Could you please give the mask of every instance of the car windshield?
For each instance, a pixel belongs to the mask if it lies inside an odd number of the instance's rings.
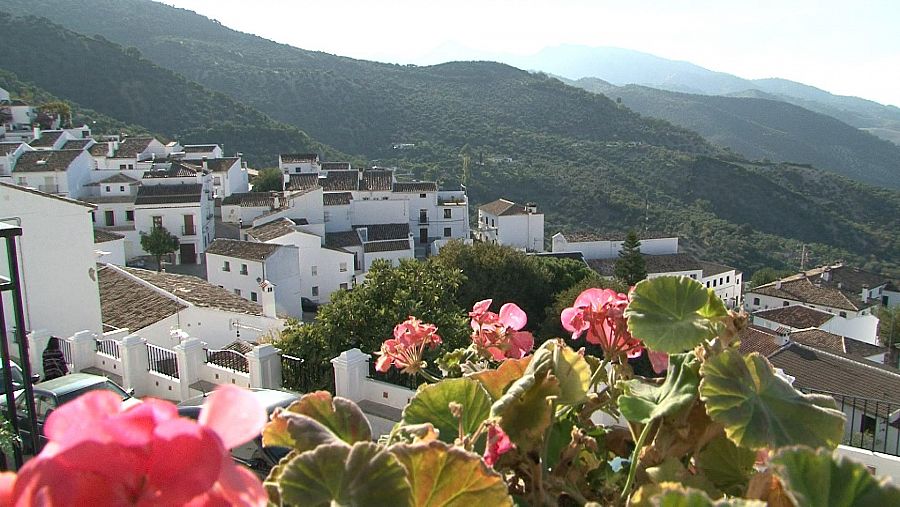
[[[12,375],[13,389],[16,390],[20,389],[24,384],[24,378],[21,370],[17,365],[11,364],[10,368],[12,371]],[[2,369],[0,369],[0,394],[5,394],[5,371]]]
[[[87,386],[81,389],[58,396],[60,404],[70,401],[90,391],[94,391],[103,390],[110,391],[121,397],[124,400],[131,396],[115,384],[107,380],[107,381]]]

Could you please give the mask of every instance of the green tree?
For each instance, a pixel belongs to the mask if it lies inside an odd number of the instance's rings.
[[[750,279],[751,283],[751,287],[755,288],[756,287],[767,284],[791,274],[792,272],[788,270],[779,270],[769,267],[764,267],[755,271]]]
[[[39,106],[39,111],[52,116],[59,116],[62,127],[71,127],[72,113],[72,108],[67,102],[58,100],[44,103]]]
[[[614,273],[616,277],[629,285],[634,285],[647,277],[647,273],[645,261],[640,251],[640,242],[636,234],[633,230],[628,232],[619,254],[619,258],[615,264]]]
[[[278,191],[284,190],[283,176],[281,172],[278,168],[265,168],[267,169],[262,169],[253,181],[253,191],[259,192]]]
[[[154,227],[149,234],[141,232],[140,239],[141,248],[155,257],[157,262],[157,270],[161,272],[161,261],[163,256],[173,253],[178,249],[179,243],[178,239],[163,227]]]
[[[898,367],[898,345],[900,345],[900,306],[889,307],[883,306],[878,309],[877,315],[879,319],[878,334],[880,344],[889,348],[888,355],[890,353],[889,364],[894,367]]]

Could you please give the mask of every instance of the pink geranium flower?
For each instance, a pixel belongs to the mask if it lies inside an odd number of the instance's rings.
[[[502,306],[499,315],[488,310],[493,300],[488,299],[476,303],[469,314],[471,318],[471,326],[473,330],[472,339],[477,348],[488,354],[495,360],[501,361],[506,358],[520,359],[532,350],[534,343],[534,336],[529,332],[520,330],[527,324],[527,315],[514,303],[507,303]]]
[[[256,475],[232,462],[228,449],[243,444],[259,435],[266,420],[265,410],[249,392],[235,386],[226,385],[219,388],[202,409],[198,422],[178,416],[176,407],[170,402],[152,399],[123,410],[120,398],[108,391],[90,392],[60,407],[47,418],[45,433],[49,441],[40,454],[26,463],[17,475],[5,474],[0,480],[0,505],[26,506],[115,505],[184,505],[199,506],[220,505],[265,506],[267,501],[266,493]]]
[[[492,466],[497,462],[500,456],[512,450],[515,446],[511,441],[509,437],[498,424],[492,423],[488,428],[487,443],[483,457],[486,464]]]
[[[590,288],[580,294],[572,307],[564,309],[561,315],[562,326],[568,331],[572,332],[572,338],[577,339],[586,332],[587,342],[599,345],[602,349],[605,357],[611,359],[623,353],[629,358],[639,357],[643,350],[643,344],[629,333],[624,313],[629,301],[628,295],[606,289]]]
[[[426,347],[433,349],[442,342],[441,337],[436,333],[437,329],[433,324],[427,324],[411,316],[405,321],[395,326],[393,334],[395,338],[386,340],[382,345],[381,350],[375,354],[379,356],[376,365],[376,369],[381,372],[387,372],[392,365],[408,374],[415,374],[426,366],[423,356]]]

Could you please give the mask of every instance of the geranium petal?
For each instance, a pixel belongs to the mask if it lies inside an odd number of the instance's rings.
[[[16,473],[12,472],[0,472],[0,505],[12,505],[12,493],[16,478]]]
[[[499,315],[500,323],[517,331],[525,327],[527,323],[527,315],[519,306],[514,303],[506,303],[501,308]]]
[[[223,465],[217,484],[214,489],[216,493],[221,494],[232,506],[249,507],[259,507],[267,505],[268,497],[259,479],[250,471],[242,467],[233,464]]]
[[[574,340],[590,326],[583,318],[583,311],[579,309],[569,307],[571,308],[565,308],[561,313],[561,323],[564,329],[574,334],[572,336]]]
[[[600,306],[611,298],[615,296],[616,292],[609,289],[589,288],[584,291],[577,297],[573,306],[577,308],[580,307],[593,307]]]
[[[212,488],[220,476],[223,459],[229,455],[214,431],[185,418],[165,422],[158,427],[153,445],[153,451],[148,463],[145,489],[152,495],[158,505],[181,505],[197,495]]]
[[[668,365],[668,354],[663,352],[648,351],[649,355],[649,359],[651,363],[653,370],[657,373],[661,373],[667,369]]]
[[[492,303],[492,299],[487,299],[478,302],[474,304],[472,310],[471,314],[479,315],[482,314],[488,310]]]
[[[225,384],[216,389],[203,406],[199,415],[198,422],[216,432],[227,450],[246,442],[258,436],[266,422],[266,414],[265,409],[254,395],[249,391],[233,385]]]
[[[527,353],[531,351],[534,345],[534,338],[532,333],[524,331],[514,332],[510,337],[510,352],[514,353],[513,355],[507,354],[508,357],[513,357],[517,359],[524,357]]]
[[[120,411],[122,400],[119,396],[109,391],[92,391],[64,404],[55,410],[48,416],[44,426],[44,433],[48,439],[63,442],[67,445],[72,445],[82,440],[95,439],[98,428],[104,420]]]

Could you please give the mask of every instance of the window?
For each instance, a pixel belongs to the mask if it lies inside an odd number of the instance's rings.
[[[789,302],[785,301],[782,306],[785,307],[789,306]]]
[[[445,227],[444,230],[444,234],[443,232],[444,237],[450,237],[451,235],[451,228],[449,227]]]
[[[753,305],[757,305],[756,306],[760,305],[760,298],[754,298],[753,301]]]
[[[93,223],[96,223],[96,217],[94,211],[92,211],[94,210],[90,211],[91,219]]]
[[[491,226],[494,227],[495,227],[495,223],[494,219],[491,219]]]
[[[696,274],[692,274],[691,273],[690,278],[695,279],[696,279]]]
[[[727,276],[726,277],[726,283],[730,283],[730,275],[729,275]]]
[[[710,283],[709,281],[706,281],[706,287],[709,288],[711,284]]]
[[[839,314],[839,316],[843,318],[847,318],[847,313],[844,311],[840,311]]]
[[[428,196],[424,193],[420,193],[419,196],[421,198],[425,198]]]
[[[425,209],[420,209],[419,218],[419,223],[427,223],[428,221],[427,210]]]
[[[715,280],[712,280],[712,287],[716,287],[717,285],[717,280],[713,279]]]
[[[346,272],[348,269],[347,263],[345,262],[341,262],[339,266],[340,270],[340,272]]]
[[[18,178],[18,182],[17,184],[21,186],[27,186],[27,181],[26,177],[19,176]]]
[[[112,210],[108,210],[104,212],[105,216],[105,224],[110,227],[115,225],[114,213]]]
[[[311,268],[311,276],[317,276],[318,272],[317,266],[316,265],[312,265]]]
[[[330,214],[328,211],[324,211],[324,220],[325,222],[329,222],[330,220]]]
[[[452,210],[448,208],[445,208],[443,211],[444,218],[447,219],[448,219],[452,218]]]
[[[132,222],[134,221],[134,210],[126,210],[126,220]]]
[[[318,297],[319,295],[319,287],[317,286],[313,286],[311,289],[311,293],[312,297]]]
[[[134,165],[132,164],[128,164],[128,168],[129,170],[133,170],[134,169]]]
[[[125,186],[120,186],[120,191],[123,192],[125,191]]]
[[[153,224],[153,228],[159,228],[163,227],[163,225],[162,216],[153,216],[152,218]]]
[[[234,289],[234,293],[239,296],[241,296],[241,290],[239,289]]]
[[[247,275],[248,273],[248,268],[247,264],[241,264],[241,268],[240,273],[242,275]]]
[[[127,165],[125,164],[120,164],[119,167],[120,170],[125,170],[127,169]]]
[[[348,283],[341,283],[340,285],[340,289],[344,290],[348,290],[349,286],[348,287]]]
[[[106,192],[110,192],[111,191],[111,187],[107,185],[106,187],[105,185],[105,190]]]
[[[229,272],[231,271],[230,262],[228,261],[224,261],[224,264],[222,268],[222,271]]]
[[[256,302],[258,301],[258,296],[256,292],[252,292],[251,291],[250,296],[251,301]]]

